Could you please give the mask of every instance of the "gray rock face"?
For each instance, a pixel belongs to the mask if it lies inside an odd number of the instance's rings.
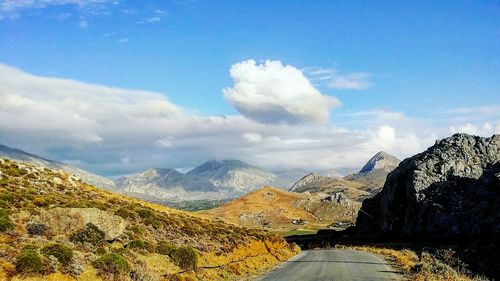
[[[365,200],[358,216],[357,227],[361,233],[383,233],[406,237],[425,238],[467,237],[500,233],[500,135],[495,135],[490,138],[484,138],[463,134],[456,134],[451,137],[441,140],[424,152],[405,160],[392,172],[388,176],[382,191],[372,198]]]

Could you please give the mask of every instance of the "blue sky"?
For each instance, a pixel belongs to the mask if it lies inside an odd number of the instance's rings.
[[[282,116],[285,124],[311,137],[309,130],[347,130],[351,139],[365,138],[352,147],[322,141],[338,137],[312,136],[311,139],[330,146],[332,154],[344,155],[342,159],[355,159],[343,165],[336,164],[340,158],[325,160],[319,165],[310,165],[313,159],[303,155],[322,155],[324,147],[319,151],[290,148],[297,166],[306,166],[312,169],[335,169],[355,166],[376,149],[383,148],[404,157],[425,147],[433,137],[443,137],[457,131],[484,134],[498,133],[500,96],[500,1],[183,1],[122,1],[88,0],[4,1],[0,2],[0,64],[39,77],[56,77],[129,90],[136,89],[160,94],[193,118],[209,118],[219,116],[241,117],[257,123],[249,126],[268,126],[247,131],[262,141],[267,137],[292,138],[288,132],[278,136],[267,135],[271,131],[269,117]],[[99,135],[101,144],[78,144],[56,139],[44,139],[43,143],[19,141],[35,133],[28,128],[14,131],[6,125],[0,128],[0,141],[62,160],[69,161],[88,169],[106,174],[128,172],[151,165],[189,167],[207,157],[232,157],[266,166],[270,160],[262,155],[269,152],[255,143],[230,152],[221,152],[213,145],[199,144],[169,152],[167,157],[137,166],[118,162],[129,157],[146,160],[159,151],[128,142],[119,152],[110,152],[115,162],[102,165],[102,159],[85,155],[101,153],[106,141],[114,137]],[[293,67],[301,72],[322,96],[335,98],[337,103],[324,109],[329,112],[327,125],[319,116],[296,114],[306,111],[299,108],[285,117],[279,112],[264,111],[265,121],[248,108],[248,100],[242,106],[240,98],[248,93],[241,91],[229,98],[222,91],[236,86],[236,78],[229,74],[230,67],[250,59],[258,66],[269,60]],[[390,146],[373,145],[373,137],[385,125],[397,131]],[[407,150],[397,149],[398,132],[403,136],[414,136],[420,143]],[[166,138],[181,139],[186,133],[180,133]],[[274,162],[269,168],[289,167]],[[349,150],[363,151],[356,155],[346,154]],[[207,134],[214,138],[228,136]],[[223,132],[230,126],[220,125]],[[93,120],[102,128],[103,122]],[[293,139],[307,139],[296,135]],[[161,127],[160,132],[171,127]]]

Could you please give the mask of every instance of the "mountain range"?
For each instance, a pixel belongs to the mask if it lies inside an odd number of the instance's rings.
[[[78,175],[83,182],[103,188],[109,189],[152,201],[175,202],[206,200],[221,200],[235,198],[267,185],[281,188],[296,192],[324,192],[328,191],[337,192],[344,189],[353,190],[352,194],[346,193],[349,198],[358,201],[369,196],[373,191],[377,190],[384,184],[386,174],[399,164],[399,159],[384,152],[380,152],[370,159],[358,173],[343,178],[331,177],[310,173],[300,169],[295,169],[272,172],[246,163],[238,160],[211,160],[200,165],[186,173],[182,173],[174,169],[164,168],[151,168],[144,171],[120,177],[114,180],[91,173],[67,164],[45,158],[11,147],[0,145],[0,157],[21,161],[34,165],[52,169],[59,169],[71,174]]]
[[[238,160],[222,160],[224,161],[211,160],[201,165],[186,173],[182,173],[172,169],[155,168],[134,174],[121,177],[114,181],[116,187],[124,192],[131,193],[141,196],[147,196],[155,198],[175,201],[192,200],[215,200],[238,197],[251,191],[266,185],[281,186],[285,187],[290,185],[294,182],[297,171],[273,173]]]

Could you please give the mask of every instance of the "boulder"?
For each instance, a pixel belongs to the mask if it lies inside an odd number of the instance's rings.
[[[450,237],[461,238],[484,235],[500,235],[500,135],[495,135],[489,138],[485,138],[463,134],[456,134],[451,137],[439,141],[424,152],[402,161],[398,167],[388,175],[382,191],[372,198],[365,200],[357,218],[356,228],[360,234],[389,234],[400,237],[422,239],[440,239]]]
[[[122,217],[117,216],[96,208],[54,208],[46,211],[42,216],[43,223],[48,225],[50,231],[57,235],[60,234],[69,235],[83,228],[87,223],[91,223],[104,232],[107,240],[113,240],[122,234],[126,228],[128,224]]]

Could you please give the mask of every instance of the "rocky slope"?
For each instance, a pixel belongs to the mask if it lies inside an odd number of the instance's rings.
[[[109,179],[89,172],[75,167],[67,164],[62,163],[52,160],[46,159],[34,154],[29,153],[19,149],[13,148],[0,144],[0,158],[5,158],[13,160],[18,161],[24,162],[35,166],[39,166],[51,169],[59,169],[69,174],[77,175],[85,182],[92,185],[107,189],[112,189],[114,185],[113,181]]]
[[[495,135],[490,138],[485,138],[463,134],[456,134],[451,137],[441,140],[424,152],[416,155],[403,161],[395,170],[390,173],[381,192],[371,199],[365,200],[358,216],[357,225],[358,230],[363,233],[378,233],[410,238],[431,239],[444,239],[448,237],[463,238],[477,236],[499,236],[500,229],[500,135]]]
[[[360,206],[358,202],[351,201],[341,193],[335,193],[331,194],[319,193],[314,195],[303,193],[288,192],[277,188],[269,187],[266,187],[253,191],[220,207],[202,212],[212,218],[219,219],[239,225],[251,227],[265,228],[285,232],[300,229],[304,229],[313,230],[322,228],[326,228],[330,225],[339,223],[346,225],[354,223],[356,213]]]
[[[27,276],[32,280],[201,280],[242,279],[245,275],[270,268],[297,253],[298,249],[281,238],[268,232],[254,229],[246,229],[162,206],[108,192],[83,183],[77,177],[58,170],[52,170],[0,158],[0,280],[23,280]]]
[[[396,168],[401,161],[397,158],[385,152],[380,151],[371,158],[363,167],[359,172],[348,176],[344,177],[344,179],[357,182],[363,185],[362,189],[369,192],[373,194],[377,193],[383,186],[385,182],[387,176],[390,172]]]
[[[332,194],[341,193],[351,200],[360,202],[367,197],[371,194],[361,189],[365,186],[360,183],[353,181],[346,180],[341,178],[337,178],[329,177],[314,173],[309,173],[296,182],[288,191],[293,192],[316,194]]]
[[[115,180],[115,184],[119,189],[132,194],[152,197],[152,198],[176,201],[191,200],[218,200],[237,197],[261,187],[265,185],[274,184],[281,186],[286,186],[290,184],[292,180],[281,177],[273,173],[237,160],[231,160],[217,161],[213,160],[207,162],[184,174],[171,169],[153,169],[120,178]]]

